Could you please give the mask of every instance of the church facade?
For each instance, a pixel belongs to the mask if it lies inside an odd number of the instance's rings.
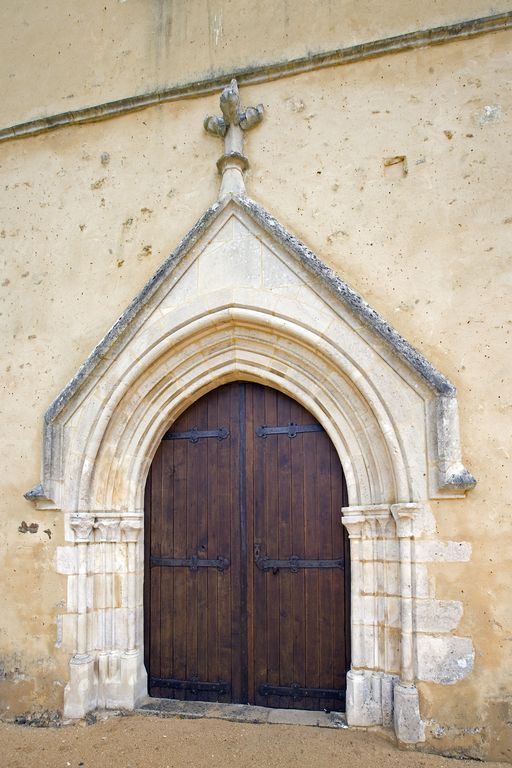
[[[26,18],[13,6],[8,43],[13,51],[0,143],[3,190],[4,444],[3,542],[4,606],[0,636],[0,703],[3,716],[80,718],[99,708],[134,710],[147,695],[344,711],[350,727],[384,727],[404,746],[484,759],[510,760],[510,491],[510,424],[509,369],[511,213],[505,191],[510,168],[510,8],[497,9],[448,3],[441,14],[424,4],[409,15],[378,6],[355,15],[347,3],[332,3],[320,19],[307,3],[301,12],[264,3],[251,29],[249,3],[205,5],[197,0],[185,12],[159,1],[150,9],[131,2],[103,5],[101,30],[92,12],[77,10],[72,20]],[[56,30],[60,61],[35,32],[35,27]],[[37,98],[25,86],[43,64]],[[66,62],[87,49],[75,76]],[[35,62],[21,57],[24,34]]]

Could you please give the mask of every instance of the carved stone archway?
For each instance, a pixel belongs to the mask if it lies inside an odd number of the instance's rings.
[[[463,495],[476,482],[461,464],[455,388],[337,276],[243,193],[241,144],[225,154],[220,166],[224,174],[222,198],[210,208],[104,338],[45,415],[43,481],[26,495],[41,507],[62,509],[69,546],[58,549],[57,570],[69,576],[68,611],[62,618],[62,645],[71,655],[69,680],[65,694],[65,715],[79,718],[96,706],[133,709],[147,691],[142,647],[143,491],[148,468],[162,436],[176,417],[205,392],[231,380],[246,379],[275,387],[302,403],[326,429],[338,451],[347,479],[350,506],[340,512],[351,539],[352,577],[352,668],[349,674],[347,710],[349,725],[394,724],[400,740],[413,743],[424,738],[416,684],[417,679],[436,679],[427,662],[434,646],[444,675],[438,682],[452,682],[472,670],[472,641],[451,634],[461,616],[458,602],[436,601],[429,587],[425,563],[432,559],[467,558],[467,550],[436,542],[429,500]],[[228,131],[242,128],[227,121]]]

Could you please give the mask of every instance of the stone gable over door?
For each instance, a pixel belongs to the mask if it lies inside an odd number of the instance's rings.
[[[64,705],[68,716],[81,716],[97,706],[133,708],[147,690],[142,648],[143,494],[148,469],[164,432],[191,403],[220,384],[241,379],[269,385],[294,398],[313,414],[331,437],[346,474],[349,501],[343,519],[351,538],[352,582],[352,667],[348,678],[347,711],[350,724],[394,724],[400,740],[412,743],[424,738],[416,682],[419,678],[452,683],[472,670],[472,641],[451,635],[460,617],[459,603],[434,600],[424,563],[432,560],[469,557],[468,548],[436,543],[428,500],[461,496],[476,482],[461,462],[455,388],[334,273],[259,206],[243,195],[225,194],[206,213],[122,315],[46,413],[43,480],[26,495],[41,507],[62,509],[69,546],[59,551],[57,569],[70,578],[68,613],[63,617],[64,645],[72,655]],[[438,662],[434,671],[428,662],[434,647]],[[423,627],[421,617],[433,613],[434,620]]]

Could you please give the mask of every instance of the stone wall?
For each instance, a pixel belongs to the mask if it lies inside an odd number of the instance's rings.
[[[512,11],[509,0],[495,0],[491,7],[485,0],[454,0],[435,1],[368,0],[357,4],[348,0],[330,0],[319,6],[316,0],[303,0],[299,3],[244,0],[187,0],[186,4],[160,0],[91,0],[85,5],[77,0],[67,0],[65,11],[54,5],[35,5],[28,0],[4,0],[3,8],[5,22],[0,30],[0,45],[6,65],[0,75],[3,96],[0,108],[0,128],[37,118],[205,81],[217,76],[231,77],[234,71],[244,72],[262,66],[272,67],[296,59],[428,29]]]
[[[511,483],[508,465],[511,424],[510,390],[510,251],[512,213],[506,191],[510,176],[511,32],[505,32],[315,72],[242,89],[242,103],[264,103],[266,120],[247,137],[248,191],[382,313],[384,317],[457,386],[464,461],[479,482],[466,499],[430,500],[436,539],[450,544],[423,544],[415,553],[423,597],[415,608],[414,625],[429,638],[434,632],[452,641],[424,639],[432,663],[417,674],[427,749],[510,760],[510,675]],[[202,129],[203,116],[217,112],[217,96],[166,104],[103,123],[65,129],[22,141],[0,144],[4,215],[0,232],[4,263],[1,291],[5,341],[2,349],[4,430],[2,445],[3,480],[0,558],[4,580],[0,641],[0,702],[5,716],[42,709],[62,709],[70,649],[63,645],[59,621],[68,600],[66,575],[56,573],[57,548],[66,544],[61,513],[36,509],[22,495],[40,479],[43,413],[99,340],[154,271],[216,197],[219,185],[214,164],[220,148]],[[464,656],[474,670],[456,683]],[[473,643],[474,661],[466,650]]]

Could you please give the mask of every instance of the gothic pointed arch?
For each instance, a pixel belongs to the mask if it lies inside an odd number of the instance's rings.
[[[270,385],[300,402],[327,431],[339,455],[347,478],[349,506],[342,512],[351,539],[352,581],[352,669],[349,675],[347,713],[350,724],[394,724],[400,740],[413,743],[424,738],[416,681],[453,682],[472,671],[472,641],[449,634],[461,617],[455,604],[449,617],[441,616],[444,636],[438,674],[427,664],[432,652],[428,632],[417,633],[425,601],[436,604],[418,560],[438,559],[429,500],[462,496],[476,482],[461,460],[455,387],[338,276],[243,192],[242,132],[261,119],[261,112],[236,111],[237,92],[230,92],[236,109],[226,108],[222,125],[215,123],[215,134],[226,136],[227,148],[222,160],[223,192],[149,281],[49,408],[45,416],[42,481],[26,495],[40,507],[62,509],[69,546],[60,549],[57,568],[71,578],[67,646],[72,654],[65,703],[66,715],[79,717],[98,706],[133,708],[146,691],[142,644],[142,565],[143,489],[149,465],[163,435],[173,421],[197,398],[223,383],[241,379]],[[442,559],[451,559],[448,541]],[[464,560],[465,550],[458,549],[456,557]]]

